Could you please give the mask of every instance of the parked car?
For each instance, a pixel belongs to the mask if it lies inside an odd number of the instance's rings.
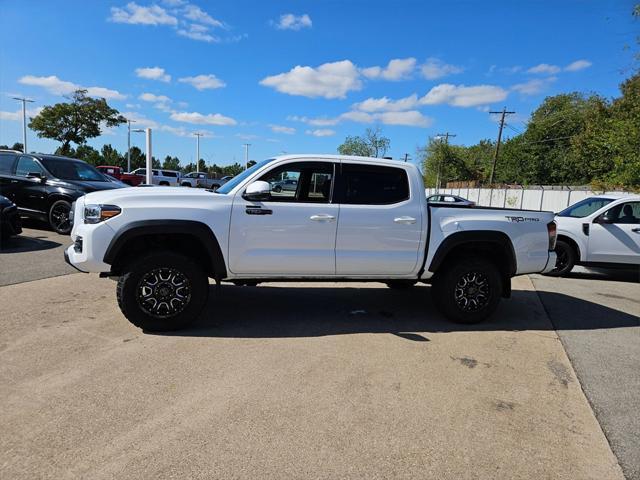
[[[46,221],[57,233],[68,234],[71,230],[70,212],[72,202],[86,193],[102,190],[121,188],[92,166],[80,160],[60,156],[40,154],[23,154],[14,152],[0,151],[0,194],[6,197],[17,205],[20,214]]]
[[[272,191],[276,193],[285,192],[296,192],[298,184],[298,180],[294,179],[284,179],[286,180],[276,181],[271,184]]]
[[[421,172],[412,164],[379,159],[330,155],[288,155],[265,160],[244,171],[215,192],[202,189],[173,189],[160,196],[155,188],[139,189],[134,196],[128,190],[92,193],[76,201],[72,244],[65,252],[65,260],[80,270],[118,278],[117,300],[123,314],[134,324],[148,331],[176,330],[196,319],[206,303],[210,277],[217,281],[246,282],[356,279],[360,281],[382,281],[395,288],[411,287],[419,281],[433,282],[434,302],[451,320],[469,323],[481,321],[495,311],[501,297],[510,295],[510,278],[515,275],[552,270],[556,263],[554,213],[508,209],[470,209],[456,205],[439,206],[427,204]],[[272,182],[282,178],[299,178],[295,195],[284,197],[272,194]]]
[[[181,186],[206,188],[215,190],[227,182],[229,177],[224,177],[219,179],[210,174],[202,172],[191,172],[181,177]]]
[[[8,238],[15,235],[19,235],[22,231],[21,223],[17,208],[17,206],[10,200],[4,196],[0,196],[0,247],[2,242]]]
[[[152,169],[152,183],[156,185],[167,186],[180,186],[181,175],[179,171],[159,169]],[[130,173],[134,175],[142,176],[144,184],[146,177],[146,168],[138,168]]]
[[[103,165],[95,167],[102,173],[108,175],[130,186],[136,186],[144,182],[145,178],[143,176],[125,172],[121,167],[115,166],[108,166]]]
[[[640,195],[626,195],[615,194],[590,197],[570,206],[556,215],[556,221],[558,228],[558,239],[556,247],[557,259],[556,268],[547,275],[558,276],[569,274],[575,265],[598,267],[627,267],[640,266]]]
[[[475,206],[476,203],[459,196],[452,195],[446,194],[435,194],[427,197],[427,202],[433,204],[453,204],[471,206]]]

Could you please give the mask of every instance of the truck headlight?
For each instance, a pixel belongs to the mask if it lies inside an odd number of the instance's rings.
[[[86,205],[84,211],[84,224],[95,224],[116,216],[121,213],[120,207],[113,205]]]

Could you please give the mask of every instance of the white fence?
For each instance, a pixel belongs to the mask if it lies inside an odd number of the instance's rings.
[[[425,189],[427,196],[435,194],[450,194],[460,196],[475,202],[480,206],[487,206],[557,212],[585,198],[605,193],[601,191],[594,192],[585,187],[535,186],[524,187],[520,186],[513,186],[505,188],[439,188],[429,188]],[[619,192],[605,192],[607,193],[626,193]]]

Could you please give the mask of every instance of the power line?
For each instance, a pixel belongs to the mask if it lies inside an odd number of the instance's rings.
[[[502,134],[505,123],[505,119],[506,115],[515,114],[515,111],[507,111],[505,106],[502,111],[490,111],[489,114],[501,114],[500,125],[497,141],[495,153],[491,173],[489,185],[493,185],[495,170],[496,166],[501,142]]]

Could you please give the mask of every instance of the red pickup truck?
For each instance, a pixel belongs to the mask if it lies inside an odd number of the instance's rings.
[[[117,179],[121,181],[126,184],[133,186],[137,186],[144,181],[144,177],[140,175],[133,174],[124,172],[122,168],[117,166],[107,166],[104,165],[95,167],[102,173],[108,175]]]

